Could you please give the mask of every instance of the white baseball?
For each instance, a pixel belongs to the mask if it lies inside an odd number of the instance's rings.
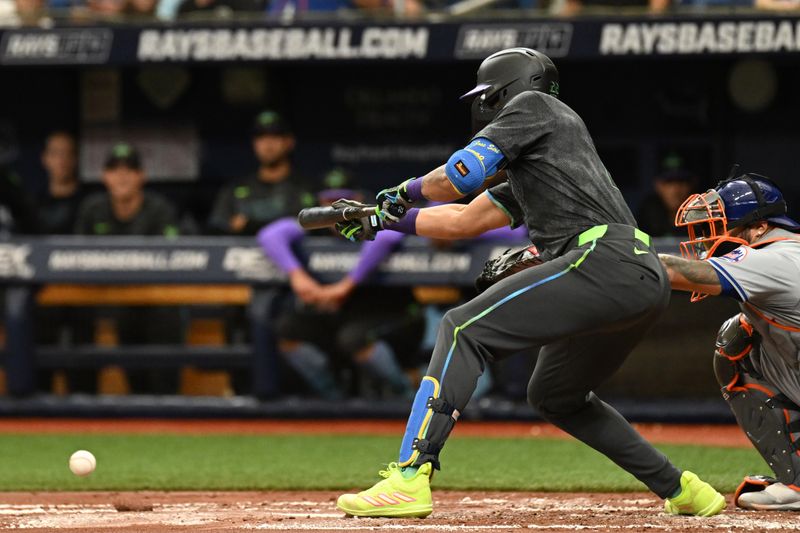
[[[78,450],[71,455],[69,462],[69,468],[76,476],[86,476],[92,473],[96,467],[96,460],[94,456],[91,452],[84,450]]]

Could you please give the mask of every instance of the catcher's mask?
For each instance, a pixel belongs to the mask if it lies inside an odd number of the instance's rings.
[[[505,105],[513,98],[523,92],[530,91],[539,91],[558,98],[559,92],[559,77],[557,69],[548,56],[530,48],[519,47],[502,50],[491,55],[482,62],[477,73],[477,84],[472,90],[461,96],[461,100],[472,101],[471,112],[473,135],[489,124]]]
[[[782,194],[777,185],[768,178],[755,174],[744,174],[737,177],[730,177],[704,193],[692,195],[683,202],[676,214],[675,226],[687,228],[689,240],[680,243],[681,254],[684,258],[705,260],[717,256],[725,255],[741,245],[749,245],[749,242],[730,234],[735,230],[763,220],[796,231],[800,229],[800,225],[786,216],[787,207]],[[695,301],[705,298],[707,294],[693,292],[691,300]],[[738,167],[735,166],[731,173],[733,176]]]

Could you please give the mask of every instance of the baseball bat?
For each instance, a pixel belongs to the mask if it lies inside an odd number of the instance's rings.
[[[375,214],[375,206],[370,206],[361,208],[357,207],[335,208],[331,206],[325,207],[317,207],[305,208],[300,211],[298,215],[298,221],[301,226],[306,229],[318,229],[332,226],[337,223],[366,217]]]

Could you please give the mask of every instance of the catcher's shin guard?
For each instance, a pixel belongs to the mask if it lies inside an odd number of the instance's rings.
[[[717,339],[714,366],[716,377],[721,385],[723,398],[728,402],[739,424],[755,447],[772,469],[780,482],[790,485],[800,482],[800,412],[800,408],[769,384],[760,379],[748,356],[758,341],[748,324],[738,316],[724,322]]]
[[[800,408],[770,385],[754,376],[755,371],[748,371],[744,360],[732,362],[717,351],[714,358],[714,369],[718,379],[722,385],[722,396],[731,408],[738,424],[773,471],[780,482],[790,485],[800,482],[800,416]]]
[[[781,394],[751,379],[743,379],[740,375],[740,380],[731,388],[723,388],[723,396],[730,406],[740,426],[754,446],[772,469],[780,482],[790,485],[800,482],[800,455],[798,451],[800,444],[796,437],[800,432],[800,409]]]
[[[401,446],[398,464],[402,466],[421,465],[429,461],[436,470],[440,468],[438,456],[459,415],[459,411],[440,398],[440,385],[437,379],[430,376],[424,376],[415,397]]]

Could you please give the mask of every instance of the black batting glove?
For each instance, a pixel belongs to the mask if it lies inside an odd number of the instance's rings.
[[[392,222],[397,222],[404,217],[413,204],[413,200],[409,197],[406,186],[412,178],[397,186],[385,189],[379,192],[376,198],[378,206],[378,214],[380,218]]]
[[[374,240],[378,231],[384,229],[382,220],[378,215],[376,206],[376,213],[372,215],[355,220],[337,223],[335,227],[338,233],[348,240],[355,242],[369,240]],[[360,208],[369,206],[368,204],[346,199],[339,199],[331,205],[336,208],[355,207]]]

